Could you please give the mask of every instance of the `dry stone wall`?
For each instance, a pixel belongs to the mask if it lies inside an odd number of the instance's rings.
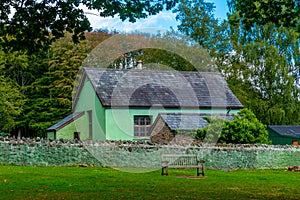
[[[214,169],[219,169],[228,171],[238,169],[269,169],[286,168],[289,166],[300,166],[300,148],[288,145],[284,146],[260,145],[213,145],[201,143],[187,146],[182,146],[174,144],[170,145],[164,144],[159,145],[148,142],[114,141],[96,142],[87,141],[59,140],[54,141],[39,139],[26,139],[18,140],[10,138],[0,138],[0,164],[7,165],[49,166],[61,166],[83,164],[95,166],[116,167],[133,167],[160,168],[160,155],[164,153],[179,154],[197,154],[199,158],[205,160],[207,168]]]

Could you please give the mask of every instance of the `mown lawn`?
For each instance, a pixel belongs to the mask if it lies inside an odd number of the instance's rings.
[[[92,167],[83,168],[79,167],[32,167],[10,166],[0,166],[0,199],[106,199],[187,199],[300,199],[300,173],[290,172],[283,170],[240,170],[232,172],[227,172],[211,170],[206,170],[206,177],[197,179],[193,178],[186,178],[186,176],[194,176],[196,170],[178,170],[172,169],[169,171],[170,175],[162,177],[159,170],[146,173],[129,173],[110,168]]]

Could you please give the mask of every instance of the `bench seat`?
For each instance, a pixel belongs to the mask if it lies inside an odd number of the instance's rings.
[[[198,177],[201,173],[202,175],[203,176],[205,175],[204,170],[204,165],[205,161],[203,160],[199,160],[197,155],[195,154],[161,154],[161,161],[162,171],[161,175],[163,176],[164,175],[168,176],[168,169],[171,168],[176,168],[180,169],[187,168],[193,168],[197,169],[197,175]],[[201,168],[201,172],[200,171]]]

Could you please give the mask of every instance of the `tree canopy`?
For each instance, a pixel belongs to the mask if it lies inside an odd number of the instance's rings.
[[[259,120],[266,124],[296,124],[300,122],[299,108],[300,87],[296,84],[297,78],[295,74],[299,74],[300,67],[299,32],[299,1],[276,0],[276,2],[267,0],[263,1],[254,1],[234,0],[228,1],[230,10],[228,20],[220,21],[214,17],[214,5],[203,0],[195,2],[196,1],[183,0],[178,9],[178,18],[180,21],[179,30],[194,39],[200,44],[207,49],[236,96],[240,99],[244,106],[254,111]]]
[[[243,24],[243,28],[245,28],[248,32],[252,28],[256,26],[263,26],[267,24],[272,23],[278,27],[293,28],[300,33],[300,2],[297,0],[264,0],[262,1],[228,0],[229,8],[234,18],[239,20]]]
[[[110,68],[119,68],[123,69],[130,68],[135,68],[139,60],[143,61],[143,68],[148,69],[170,69],[182,71],[204,71],[208,72],[217,71],[217,69],[212,61],[210,56],[202,46],[184,35],[180,34],[173,29],[162,34],[153,35],[137,34],[130,34],[126,39],[126,36],[121,38],[122,42],[122,45],[115,45],[121,43],[116,37],[113,38],[113,42],[105,45],[110,48],[112,46],[117,49],[122,49],[123,47],[125,52],[130,45],[134,50],[136,41],[131,41],[132,38],[139,38],[139,43],[147,43],[147,45],[143,45],[136,50],[130,51],[122,55],[111,63]],[[102,55],[100,58],[97,53],[98,59],[104,60]],[[109,49],[104,51],[110,54]],[[102,61],[97,60],[99,64]]]
[[[86,6],[90,9],[94,9],[98,10],[100,16],[105,17],[118,15],[123,20],[127,19],[131,22],[135,22],[138,18],[146,18],[147,16],[156,14],[164,9],[169,10],[175,6],[178,0],[156,0],[158,1],[130,0],[125,1],[119,0],[114,0],[110,1],[102,0],[44,0],[36,1],[38,0],[2,0],[0,3],[1,14],[0,12],[0,45],[6,48],[5,50],[13,49],[16,50],[25,50],[31,53],[40,50],[44,50],[48,48],[53,41],[64,36],[65,31],[72,33],[72,38],[75,43],[84,38],[84,31],[91,31],[91,27],[86,15],[82,9],[82,5]]]
[[[232,60],[228,74],[239,74],[238,80],[242,83],[244,90],[252,88],[256,97],[251,99],[251,95],[247,99],[248,103],[247,106],[254,111],[258,117],[266,124],[296,124],[300,122],[299,108],[299,98],[300,91],[295,81],[294,73],[299,70],[300,53],[299,48],[300,44],[298,28],[299,24],[299,2],[295,1],[277,0],[275,4],[274,1],[251,2],[247,1],[234,0],[229,3],[231,11],[229,18],[232,46],[235,53],[228,57],[228,60]]]
[[[177,9],[176,8],[177,15],[176,19],[180,21],[178,28],[179,31],[197,41],[201,46],[209,51],[213,56],[215,52],[222,52],[227,51],[226,47],[227,31],[227,25],[226,20],[222,22],[214,17],[214,12],[213,14],[215,8],[214,3],[207,2],[204,0],[195,1],[187,0],[182,0]]]

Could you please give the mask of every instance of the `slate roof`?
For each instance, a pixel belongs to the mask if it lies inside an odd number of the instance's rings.
[[[209,125],[209,122],[205,120],[205,117],[217,117],[222,118],[226,120],[232,120],[234,119],[234,115],[211,115],[207,114],[187,113],[160,113],[158,117],[159,118],[161,118],[170,129],[172,131],[180,130],[185,131],[200,129],[205,127]]]
[[[277,133],[282,136],[295,137],[296,137],[300,138],[300,125],[296,126],[289,126],[285,125],[287,126],[279,125],[271,125],[268,127]]]
[[[84,115],[84,112],[76,112],[78,113],[74,113],[69,115],[57,123],[48,128],[47,131],[55,131],[59,130],[69,124],[83,115]]]
[[[215,107],[243,109],[243,106],[228,87],[226,82],[219,73],[201,72],[189,72],[165,70],[118,70],[98,68],[84,68],[85,73],[92,84],[101,102],[104,107],[109,107],[113,106],[118,107],[149,107],[162,106],[166,108],[210,108]]]

